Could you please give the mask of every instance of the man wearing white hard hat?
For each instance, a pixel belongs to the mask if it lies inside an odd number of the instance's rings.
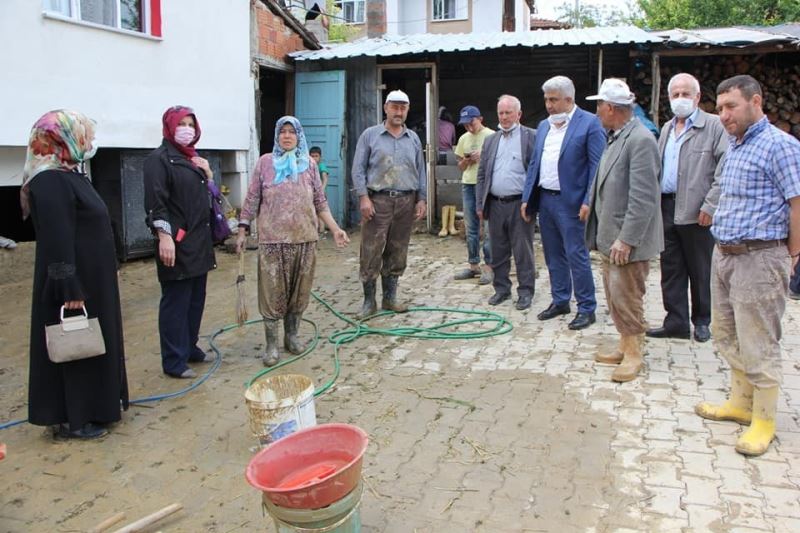
[[[633,108],[635,98],[624,81],[617,79],[605,79],[602,84],[599,93],[586,99],[597,101],[597,114],[607,133],[607,145],[600,160],[590,195],[590,210],[586,228],[586,241],[589,249],[598,251],[602,257],[602,269],[605,294],[611,317],[620,336],[618,348],[609,354],[596,354],[596,362],[618,365],[612,375],[612,381],[623,382],[635,380],[642,366],[642,351],[644,336],[647,326],[644,316],[645,285],[649,269],[649,260],[657,256],[663,249],[663,230],[660,210],[659,161],[658,147],[652,134],[634,117]]]
[[[358,140],[353,163],[353,183],[359,198],[359,206],[362,219],[362,236],[360,252],[360,279],[363,285],[364,301],[359,317],[364,318],[377,312],[376,295],[376,280],[380,273],[382,283],[382,309],[398,312],[405,312],[408,307],[396,300],[398,279],[405,272],[408,248],[413,222],[426,215],[426,190],[427,178],[421,142],[417,134],[405,126],[410,104],[407,94],[396,89],[387,95],[384,106],[386,118],[384,122],[366,129]]]

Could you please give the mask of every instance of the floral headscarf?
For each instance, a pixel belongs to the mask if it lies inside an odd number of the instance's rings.
[[[195,147],[201,136],[201,131],[199,123],[193,109],[189,107],[177,105],[167,109],[162,116],[162,123],[163,125],[162,132],[164,139],[168,140],[172,145],[189,159],[198,155],[197,154]],[[175,131],[181,120],[187,116],[192,116],[194,120],[195,137],[189,145],[183,146],[175,141]]]
[[[289,178],[296,183],[299,174],[307,170],[309,166],[309,155],[307,143],[302,126],[297,118],[290,116],[283,116],[276,123],[275,129],[273,154],[273,164],[275,171],[274,183],[278,184]],[[286,151],[281,148],[279,142],[280,130],[287,123],[294,127],[297,137],[298,143],[295,149]]]
[[[95,136],[95,122],[81,113],[63,109],[48,112],[35,122],[30,134],[22,180],[20,196],[23,218],[27,218],[30,212],[29,191],[29,181],[45,170],[74,170],[92,150],[92,142]]]

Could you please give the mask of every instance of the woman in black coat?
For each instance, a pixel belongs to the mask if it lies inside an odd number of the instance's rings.
[[[120,407],[127,410],[128,400],[115,248],[110,219],[106,206],[80,167],[94,154],[94,123],[81,114],[63,109],[46,114],[36,122],[31,133],[21,192],[23,217],[31,216],[36,235],[36,243],[30,339],[29,423],[54,427],[54,437],[89,439],[106,435],[106,425],[121,420]],[[72,310],[86,310],[89,316],[98,318],[106,348],[106,354],[74,361],[54,363],[49,359],[44,326],[58,323],[62,307]]]
[[[161,285],[162,293],[159,310],[159,330],[163,372],[169,376],[179,378],[194,378],[198,374],[188,366],[188,362],[203,362],[207,356],[197,345],[206,296],[207,272],[216,267],[211,232],[212,211],[207,181],[213,179],[213,174],[206,160],[198,156],[194,147],[201,135],[200,127],[192,108],[175,106],[168,109],[163,116],[163,143],[146,158],[144,165],[145,204],[148,224],[158,239],[156,249],[158,278]]]

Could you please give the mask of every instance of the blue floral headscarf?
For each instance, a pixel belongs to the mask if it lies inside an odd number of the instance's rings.
[[[276,122],[274,138],[273,159],[273,164],[275,171],[274,183],[279,184],[288,178],[296,182],[299,174],[307,170],[309,166],[309,160],[310,158],[307,143],[302,126],[297,118],[290,116],[283,116]],[[290,124],[294,127],[297,137],[298,143],[295,149],[287,151],[283,150],[280,146],[279,141],[280,130],[286,124]]]

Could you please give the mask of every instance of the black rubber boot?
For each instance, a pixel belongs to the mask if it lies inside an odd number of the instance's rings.
[[[358,316],[359,319],[363,319],[369,317],[377,312],[376,295],[376,281],[373,279],[362,283],[364,294],[364,300],[361,311]]]
[[[305,348],[300,342],[298,335],[298,331],[300,320],[303,314],[287,313],[284,319],[284,346],[287,351],[293,354],[297,355],[303,352]]]
[[[262,357],[262,361],[265,366],[273,366],[280,361],[280,356],[277,345],[278,333],[278,321],[264,318],[264,325],[266,344],[265,354]]]
[[[408,311],[408,306],[397,301],[397,294],[398,276],[381,276],[383,293],[382,304],[382,310],[390,310],[398,313],[402,313]]]

